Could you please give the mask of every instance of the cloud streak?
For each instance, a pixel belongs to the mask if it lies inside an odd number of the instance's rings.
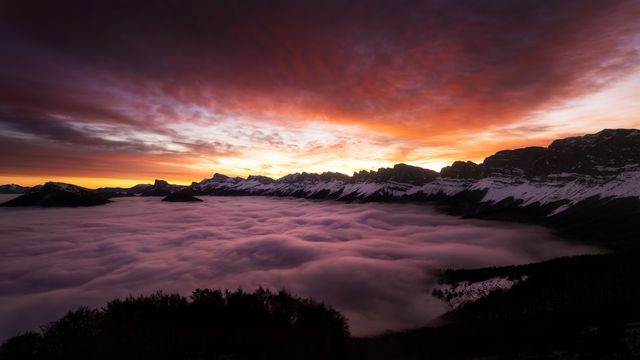
[[[122,198],[109,205],[87,209],[0,209],[0,254],[0,338],[41,325],[80,305],[100,306],[113,297],[152,292],[158,289],[186,294],[197,287],[253,288],[259,286],[287,289],[300,295],[311,296],[334,306],[348,317],[354,333],[360,335],[422,325],[445,311],[445,305],[430,296],[434,269],[449,267],[472,267],[524,263],[565,255],[593,252],[591,248],[563,243],[542,228],[461,219],[437,213],[430,207],[407,204],[347,204],[290,199],[205,197],[203,203],[186,205],[162,202],[157,198]]]

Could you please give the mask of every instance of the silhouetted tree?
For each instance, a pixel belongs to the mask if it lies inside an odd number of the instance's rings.
[[[349,334],[346,319],[333,309],[310,299],[303,299],[282,291],[274,293],[266,289],[259,288],[254,292],[202,289],[196,289],[189,299],[177,294],[164,294],[160,292],[147,296],[131,297],[111,301],[102,309],[81,308],[44,327],[41,334],[27,333],[10,339],[0,347],[0,358],[5,359],[216,359],[223,357],[231,357],[241,359],[340,359],[346,356],[345,342]]]

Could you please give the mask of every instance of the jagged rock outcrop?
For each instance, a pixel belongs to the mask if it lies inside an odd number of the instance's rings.
[[[548,147],[549,155],[545,158],[547,168],[545,173],[559,173],[563,172],[593,175],[619,174],[629,167],[640,164],[640,130],[630,129],[607,129],[594,134],[557,140]]]
[[[139,196],[166,196],[177,191],[183,190],[186,186],[170,184],[167,181],[163,180],[156,179],[153,185],[142,192]]]
[[[619,174],[629,167],[633,167],[640,164],[640,130],[630,129],[607,129],[595,134],[567,138],[554,141],[548,148],[534,147],[501,151],[485,159],[481,166],[482,172],[482,177],[497,176],[524,176],[529,178],[559,174],[606,175]]]
[[[397,164],[392,168],[381,168],[376,171],[367,171],[365,170],[354,173],[351,179],[354,182],[370,181],[375,182],[392,182],[405,183],[415,185],[422,185],[436,179],[439,175],[439,173],[435,171],[401,163],[402,164]]]
[[[27,206],[62,207],[80,207],[100,205],[109,203],[110,201],[95,191],[74,185],[54,182],[48,182],[43,185],[35,186],[26,193],[16,198],[2,204],[2,206],[14,207]]]
[[[251,175],[247,177],[247,181],[255,181],[261,184],[269,184],[274,182],[275,180],[272,178],[265,176],[255,175]]]
[[[471,161],[455,161],[452,165],[442,168],[440,172],[440,176],[444,178],[465,179],[475,179],[480,178],[481,174],[481,166]]]
[[[341,173],[333,172],[324,172],[319,174],[313,173],[308,173],[304,172],[302,173],[298,173],[290,174],[278,179],[278,182],[285,183],[291,183],[306,182],[311,183],[324,182],[337,181],[346,182],[350,180],[349,176]]]
[[[493,155],[486,158],[481,166],[481,177],[501,176],[518,177],[524,176],[528,177],[536,175],[539,164],[548,154],[548,149],[541,147],[528,147],[526,148],[500,151]]]

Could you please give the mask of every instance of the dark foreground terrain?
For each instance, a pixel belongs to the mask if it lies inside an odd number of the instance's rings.
[[[446,324],[438,327],[423,328],[369,338],[353,339],[350,343],[351,358],[364,359],[604,359],[629,359],[640,358],[640,264],[637,253],[584,256],[561,258],[535,264],[470,270],[449,270],[442,273],[442,281],[449,283],[464,281],[475,282],[497,277],[519,279],[526,275],[526,280],[505,291],[497,291],[484,298],[469,303],[445,315]]]
[[[196,289],[188,299],[179,295],[158,293],[148,296],[113,300],[101,309],[81,308],[44,327],[40,333],[33,332],[14,337],[5,342],[0,349],[0,358],[5,359],[339,359],[347,357],[345,347],[348,331],[346,320],[339,313],[328,307],[310,300],[295,297],[283,291],[273,293],[268,290],[259,289],[252,293]]]
[[[82,308],[43,328],[42,332],[22,334],[6,341],[0,351],[1,359],[345,359],[640,359],[640,264],[635,253],[583,256],[557,259],[535,264],[468,270],[446,270],[441,275],[442,283],[475,282],[497,277],[527,279],[505,291],[497,291],[477,301],[468,303],[444,315],[440,325],[367,338],[349,338],[346,319],[331,308],[308,299],[302,299],[283,292],[274,293],[259,288],[255,293],[196,290],[189,299],[176,295],[155,294],[151,296],[113,300],[101,310]]]

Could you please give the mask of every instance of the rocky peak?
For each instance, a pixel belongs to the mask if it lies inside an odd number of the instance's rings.
[[[255,175],[251,175],[247,177],[247,181],[255,181],[262,184],[269,184],[274,182],[275,180],[271,178],[266,176]]]
[[[296,173],[287,175],[277,180],[279,182],[287,183],[302,182],[306,182],[313,183],[322,182],[339,181],[348,182],[351,178],[347,175],[335,172],[324,172],[319,174],[313,173],[301,172],[303,173]]]
[[[381,182],[392,181],[400,183],[406,183],[416,185],[421,185],[429,182],[438,177],[439,173],[435,171],[401,163],[402,164],[397,164],[392,168],[380,168],[376,171],[367,171],[365,170],[353,173],[352,181],[357,182],[366,181]]]
[[[606,129],[597,133],[578,137],[572,137],[554,141],[549,147],[549,163],[553,172],[572,172],[590,174],[616,173],[624,170],[624,167],[640,164],[640,130],[630,129]]]
[[[164,180],[156,179],[154,182],[154,183],[153,187],[158,188],[164,188],[169,186],[168,182]]]
[[[530,147],[519,149],[501,151],[489,157],[480,165],[482,177],[493,176],[522,176],[526,177],[545,176],[552,174],[575,173],[589,175],[604,175],[620,173],[629,167],[640,166],[640,130],[630,129],[606,129],[595,134],[567,138],[554,141],[548,148],[538,147]],[[444,172],[450,172],[449,168]]]
[[[440,172],[441,176],[446,178],[469,179],[479,178],[481,174],[481,167],[477,164],[473,162],[469,161],[455,161],[452,165],[442,168]]]
[[[70,184],[58,182],[46,182],[45,184],[38,188],[38,191],[61,191],[65,192],[78,193],[82,191],[90,191],[90,190],[82,187]]]
[[[212,181],[217,182],[222,182],[230,179],[230,177],[226,175],[219,173],[214,173],[213,177],[211,179]]]
[[[537,175],[538,164],[543,161],[548,151],[545,147],[527,147],[518,149],[500,151],[493,155],[486,158],[483,163],[481,172],[483,177],[492,176],[533,176]]]
[[[597,133],[580,136],[570,137],[553,141],[549,148],[551,150],[560,150],[572,148],[580,148],[584,149],[596,147],[605,144],[611,146],[618,146],[622,144],[636,144],[640,142],[640,130],[636,129],[605,129]]]
[[[145,188],[140,188],[140,196],[165,196],[171,193],[185,188],[185,186],[179,185],[169,184],[167,181],[156,179],[153,186]]]

